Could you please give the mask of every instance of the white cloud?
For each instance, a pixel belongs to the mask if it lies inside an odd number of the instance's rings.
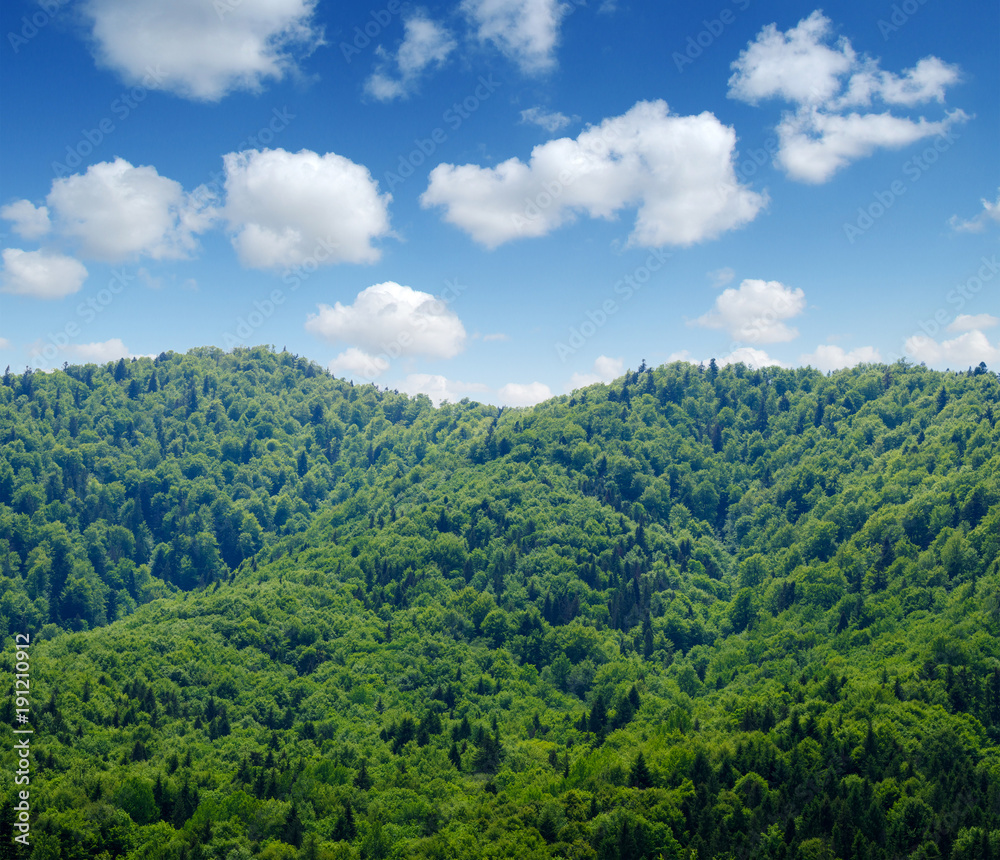
[[[736,139],[734,131],[709,113],[685,117],[670,115],[666,102],[639,102],[624,115],[607,119],[583,132],[575,139],[559,138],[535,147],[527,164],[514,157],[490,169],[474,165],[440,164],[431,172],[429,186],[420,199],[423,206],[445,206],[444,219],[469,233],[475,241],[492,248],[518,237],[543,236],[582,213],[594,218],[611,219],[621,208],[638,207],[630,244],[643,246],[686,245],[708,239],[753,220],[766,202],[766,197],[738,184],[732,162]]]
[[[6,349],[10,348],[12,344],[10,340],[4,337],[0,337],[0,349]]]
[[[490,41],[504,54],[519,65],[523,72],[529,74],[547,71],[555,65],[555,49],[558,41],[560,24],[569,7],[560,0],[463,0],[461,8],[476,29],[479,41]]]
[[[754,369],[759,369],[772,366],[786,367],[784,363],[769,356],[765,351],[751,347],[741,347],[717,360],[717,365],[722,366],[738,363],[742,363]]]
[[[308,52],[322,43],[322,32],[312,21],[316,0],[173,0],[87,0],[82,9],[92,28],[92,37],[98,61],[118,72],[128,83],[140,83],[147,88],[166,90],[191,99],[217,101],[233,90],[259,91],[266,80],[279,80],[298,71],[294,55]]]
[[[131,353],[120,338],[114,338],[106,341],[81,344],[71,344],[63,347],[63,353],[82,362],[99,364],[118,359],[131,357]]]
[[[713,288],[719,288],[732,281],[735,276],[735,271],[729,267],[725,267],[708,272],[707,275],[712,282]]]
[[[483,342],[505,342],[510,340],[509,334],[501,333],[490,333],[482,336]]]
[[[355,347],[351,347],[334,358],[328,365],[329,371],[336,376],[351,377],[357,377],[367,380],[374,380],[383,374],[390,366],[389,361],[381,356],[372,355]]]
[[[378,194],[378,185],[367,168],[334,153],[321,155],[307,149],[293,154],[280,148],[230,153],[224,156],[226,197],[224,213],[234,234],[232,242],[244,266],[261,269],[291,267],[312,260],[317,264],[348,263],[370,263],[379,259],[380,253],[371,242],[390,233],[388,210],[391,194]]]
[[[734,72],[729,81],[731,97],[753,104],[765,99],[778,98],[801,105],[839,109],[846,107],[870,104],[874,97],[888,103],[910,106],[929,101],[944,102],[945,89],[960,80],[959,68],[932,56],[922,58],[915,66],[899,75],[879,69],[878,61],[857,55],[847,38],[841,37],[831,46],[832,22],[818,10],[782,34],[773,23],[766,26],[732,64]]]
[[[406,20],[404,26],[404,38],[397,55],[397,63],[404,77],[408,77],[421,73],[429,64],[442,64],[457,45],[449,31],[424,16],[417,15]]]
[[[403,82],[386,75],[383,71],[376,70],[365,83],[365,91],[379,101],[388,101],[408,95],[408,91]]]
[[[153,166],[135,166],[123,159],[117,158],[112,162],[102,162],[91,165],[86,172],[54,180],[47,201],[55,214],[57,227],[61,233],[79,241],[82,254],[88,257],[113,262],[144,255],[155,259],[186,258],[198,247],[195,235],[211,227],[212,213],[184,191],[180,183],[159,175]]]
[[[716,300],[714,309],[689,324],[710,328],[725,329],[734,338],[755,343],[771,343],[789,341],[798,336],[798,331],[787,326],[784,321],[797,316],[804,311],[806,304],[803,290],[789,288],[776,281],[765,281],[758,279],[744,279],[738,289],[728,288]]]
[[[77,259],[53,251],[43,250],[29,251],[13,248],[8,248],[2,251],[3,267],[0,288],[3,292],[43,299],[56,299],[78,292],[88,274],[86,268]]]
[[[933,56],[928,56],[918,61],[917,65],[900,75],[880,70],[877,62],[866,58],[862,63],[861,69],[853,73],[847,82],[845,92],[832,106],[841,107],[870,104],[873,98],[878,98],[887,103],[910,106],[931,101],[944,102],[946,88],[960,81],[959,67],[948,64]]]
[[[593,366],[593,372],[599,375],[603,379],[609,381],[614,379],[621,375],[624,369],[624,360],[621,358],[615,358],[602,355],[595,359]]]
[[[356,345],[362,354],[343,354],[336,359],[344,367],[362,367],[365,358],[373,361],[384,360],[383,353],[392,358],[403,356],[422,356],[451,359],[465,348],[466,332],[458,316],[442,301],[429,294],[391,281],[369,287],[358,294],[353,304],[345,306],[338,301],[333,307],[320,303],[318,313],[310,315],[305,325],[307,330],[330,342],[344,342]]]
[[[439,406],[443,401],[456,402],[467,396],[488,392],[488,386],[480,383],[470,383],[452,380],[440,375],[414,373],[407,376],[403,382],[398,385],[399,389],[412,396],[421,393],[426,394],[431,399],[435,406]]]
[[[383,59],[365,85],[366,91],[376,99],[386,101],[407,96],[412,92],[421,74],[431,65],[441,66],[457,45],[449,31],[423,15],[419,14],[407,19],[404,24],[404,39],[395,56],[391,56],[383,49],[378,49]],[[389,71],[394,63],[399,75],[393,76]]]
[[[984,197],[981,201],[984,210],[973,218],[968,220],[960,219],[957,215],[953,215],[949,221],[952,228],[959,232],[972,232],[977,233],[982,232],[989,223],[1000,223],[1000,190],[996,202],[991,202]]]
[[[864,363],[880,363],[882,359],[878,349],[870,346],[859,347],[849,351],[835,345],[819,345],[814,353],[801,355],[800,361],[804,364],[810,365],[823,372],[852,367]]]
[[[567,392],[598,383],[604,383],[609,382],[622,375],[624,368],[624,359],[601,355],[594,362],[590,371],[585,373],[575,372],[572,376],[566,388]]]
[[[934,367],[960,370],[969,366],[977,366],[981,361],[993,366],[1000,361],[1000,343],[993,345],[981,330],[965,331],[957,338],[940,342],[923,335],[915,335],[907,339],[903,350],[916,361],[925,363]]]
[[[731,66],[735,71],[729,81],[730,96],[755,105],[761,100],[778,97],[801,104],[820,104],[834,97],[841,87],[841,79],[858,61],[848,40],[841,38],[834,48],[823,44],[830,34],[831,21],[818,10],[782,34],[774,23],[765,26]]]
[[[945,134],[952,124],[969,119],[961,110],[950,111],[941,121],[914,120],[887,112],[847,113],[848,109],[871,105],[873,101],[908,107],[931,101],[943,103],[946,89],[960,80],[959,68],[930,55],[899,75],[879,69],[879,61],[858,55],[844,36],[833,42],[831,21],[818,10],[787,31],[779,32],[775,24],[766,25],[732,65],[734,72],[729,81],[729,96],[753,104],[776,97],[797,106],[794,112],[785,112],[778,126],[779,146],[776,162],[795,180],[817,183],[826,181],[839,169],[882,148],[897,148],[934,135]]]
[[[90,363],[101,364],[121,358],[127,359],[141,357],[133,355],[120,338],[113,338],[106,341],[74,344],[68,343],[55,348],[50,344],[39,340],[30,346],[29,353],[39,367],[56,367],[65,362],[84,364]],[[149,358],[156,357],[150,354]]]
[[[960,110],[949,112],[943,121],[930,122],[922,117],[917,121],[895,116],[888,112],[861,114],[854,112],[847,115],[830,114],[811,108],[784,116],[778,127],[780,147],[776,160],[792,178],[811,183],[825,183],[839,170],[854,161],[870,155],[879,148],[897,149],[928,137],[946,134],[953,124],[967,120],[967,116]]]
[[[22,199],[0,208],[0,217],[13,223],[13,231],[23,238],[30,239],[37,239],[48,233],[51,227],[48,208],[44,206],[36,207],[28,200]]]
[[[548,386],[543,383],[535,381],[527,384],[515,383],[509,383],[501,387],[497,392],[499,404],[513,407],[534,405],[552,397],[552,393]]]
[[[110,262],[147,257],[158,260],[189,258],[198,248],[197,236],[215,226],[223,214],[233,234],[231,239],[243,265],[256,268],[287,268],[310,263],[373,262],[381,255],[371,242],[390,233],[388,207],[392,195],[381,195],[368,169],[332,152],[322,156],[307,150],[293,154],[281,149],[232,153],[224,156],[226,204],[221,212],[215,205],[215,195],[205,185],[188,194],[177,181],[159,175],[154,166],[135,166],[121,158],[91,165],[86,172],[54,180],[47,198],[48,207],[35,207],[28,201],[18,201],[0,210],[0,216],[35,234],[48,223],[50,209],[56,234],[77,242],[81,256]]]
[[[982,313],[976,315],[962,314],[957,316],[947,327],[947,331],[954,333],[966,332],[976,330],[983,330],[997,326],[1000,322],[1000,318],[987,313]]]
[[[529,123],[537,125],[551,133],[557,132],[568,125],[574,120],[560,112],[547,112],[538,106],[520,111],[521,123]]]
[[[377,69],[368,79],[365,83],[365,91],[379,101],[390,101],[397,98],[401,98],[409,94],[407,88],[401,80],[394,79],[382,71]]]

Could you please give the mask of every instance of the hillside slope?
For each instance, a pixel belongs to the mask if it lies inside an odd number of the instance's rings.
[[[992,373],[947,374],[901,364],[837,372],[674,365],[643,371],[526,409],[502,410],[465,401],[434,409],[428,401],[339,381],[286,352],[205,350],[115,365],[6,377],[0,391],[0,622],[32,634],[34,854],[39,857],[567,857],[988,857],[1000,851],[1000,383]]]

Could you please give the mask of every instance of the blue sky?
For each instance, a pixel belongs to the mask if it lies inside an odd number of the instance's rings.
[[[311,358],[340,376],[440,398],[524,405],[648,364],[677,360],[839,367],[907,358],[937,368],[1000,367],[1000,14],[996,5],[938,0],[811,6],[741,0],[686,3],[531,0],[342,4],[296,0],[15,0],[2,6],[0,362],[16,371],[201,347],[272,344]]]

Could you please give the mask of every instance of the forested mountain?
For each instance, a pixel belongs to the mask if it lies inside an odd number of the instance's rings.
[[[14,678],[13,633],[32,635],[32,858],[576,858],[992,858],[1000,855],[1000,383],[991,372],[941,373],[900,363],[835,372],[675,364],[639,370],[529,409],[444,404],[338,380],[299,357],[260,349],[215,350],[4,377],[0,390],[0,623],[6,626],[5,678]],[[0,772],[7,829],[15,786],[9,767]],[[14,721],[13,683],[6,681],[3,723]]]

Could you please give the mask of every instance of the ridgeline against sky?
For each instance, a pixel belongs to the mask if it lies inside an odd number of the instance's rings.
[[[163,3],[158,0],[12,0],[0,9],[3,171],[0,193],[0,367],[43,369],[214,345],[224,349],[266,343],[307,356],[340,377],[454,401],[466,396],[498,405],[528,405],[596,381],[610,381],[644,358],[656,365],[678,359],[827,370],[903,358],[941,370],[1000,365],[997,289],[1000,8],[976,2],[828,3],[821,10],[737,0],[680,4],[602,0],[496,0],[358,5],[302,0],[227,0]]]

